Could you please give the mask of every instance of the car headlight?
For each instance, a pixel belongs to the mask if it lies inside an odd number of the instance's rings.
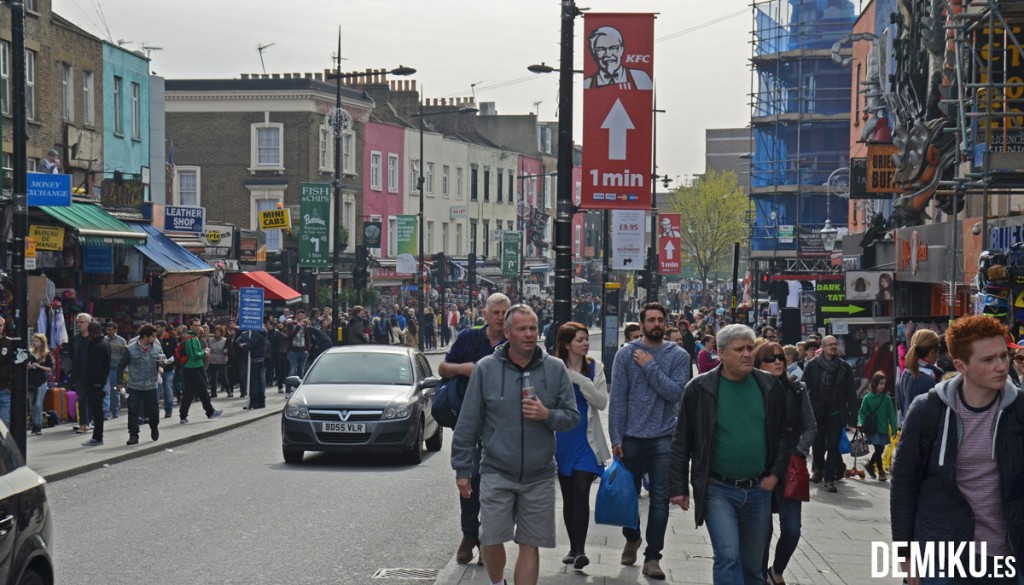
[[[286,408],[285,415],[290,418],[305,419],[309,419],[309,414],[306,406],[299,404],[293,404],[289,403]]]
[[[392,420],[405,418],[409,416],[410,412],[407,406],[402,405],[400,406],[393,406],[389,407],[385,410],[382,418],[385,420]]]

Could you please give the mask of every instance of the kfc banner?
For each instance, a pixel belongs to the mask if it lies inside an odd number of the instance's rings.
[[[658,262],[659,266],[658,272],[663,275],[681,275],[681,242],[680,227],[681,217],[679,213],[663,213],[658,216],[659,223],[658,238]]]
[[[593,209],[649,209],[651,205],[653,90],[653,52],[654,14],[585,13],[584,57],[583,150],[583,182],[581,208]]]

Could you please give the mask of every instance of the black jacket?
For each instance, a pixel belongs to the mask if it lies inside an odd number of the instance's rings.
[[[810,396],[811,402],[816,418],[819,422],[824,420],[829,413],[839,411],[844,423],[849,426],[855,424],[860,404],[856,395],[857,387],[851,366],[841,358],[837,356],[838,364],[834,377],[826,371],[821,362],[824,358],[820,355],[814,359],[810,360],[805,367],[802,379]]]
[[[706,517],[704,509],[712,456],[711,452],[718,410],[718,391],[722,368],[718,367],[691,380],[685,387],[671,447],[668,480],[668,497],[690,495],[689,483],[694,487],[691,502],[694,506],[696,525],[700,526]],[[796,439],[787,413],[787,391],[776,377],[756,369],[751,373],[764,396],[768,450],[766,468],[783,482]]]
[[[88,367],[83,381],[86,385],[86,390],[91,394],[102,393],[104,387],[108,382],[108,378],[110,370],[111,354],[109,345],[105,338],[101,336],[94,339],[89,340],[87,349],[88,355]]]
[[[893,462],[890,502],[890,521],[893,541],[943,541],[968,542],[974,539],[974,514],[958,487],[956,474],[957,458],[963,425],[955,410],[949,406],[955,403],[963,376],[939,383],[934,389],[914,400],[906,415]],[[996,426],[994,453],[1000,475],[991,481],[998,481],[1001,489],[1003,514],[1013,552],[1019,559],[1024,552],[1024,394],[1008,381],[1003,389]],[[929,405],[932,391],[941,401],[941,406]]]

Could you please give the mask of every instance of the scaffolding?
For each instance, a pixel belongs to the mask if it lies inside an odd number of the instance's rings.
[[[828,189],[826,183],[832,172],[849,166],[849,136],[851,104],[851,75],[849,70],[832,61],[832,45],[851,33],[858,12],[849,0],[755,0],[753,4],[753,35],[751,65],[751,144],[750,191],[753,210],[751,214],[751,255],[777,257],[822,256],[822,250],[805,244],[815,236],[825,224]],[[847,206],[837,201],[828,211],[832,225],[847,225]],[[797,270],[809,264],[785,262],[786,270]],[[847,47],[841,54],[848,57],[853,52]]]

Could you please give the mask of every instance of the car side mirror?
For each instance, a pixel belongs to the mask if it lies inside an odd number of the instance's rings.
[[[441,383],[442,379],[436,376],[432,376],[424,379],[421,383],[421,389],[435,388]]]
[[[285,383],[287,386],[296,387],[300,386],[302,383],[302,379],[298,376],[289,376],[285,379]]]

